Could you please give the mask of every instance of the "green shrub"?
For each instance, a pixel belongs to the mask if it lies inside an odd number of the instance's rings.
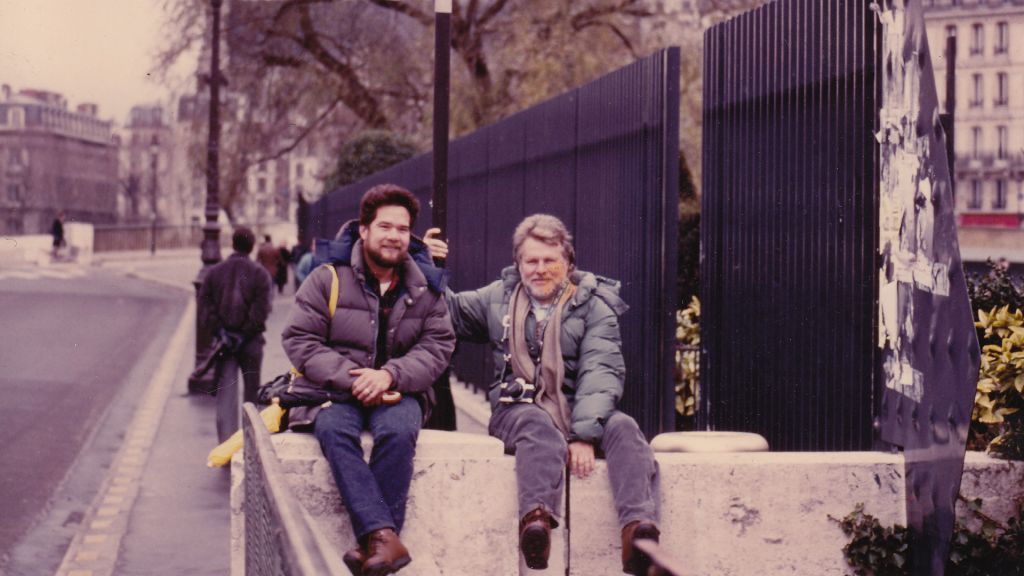
[[[696,296],[692,296],[689,306],[676,312],[677,323],[676,338],[677,346],[675,354],[675,380],[677,429],[692,429],[697,408],[699,380],[700,313],[700,301]]]
[[[1000,434],[988,443],[988,451],[993,455],[1005,458],[1021,459],[1024,454],[1020,450],[1022,432],[1024,428],[1021,411],[1024,406],[1024,315],[1019,308],[1012,312],[1006,305],[986,311],[979,311],[976,327],[983,332],[984,342],[991,342],[982,346],[981,365],[972,420],[994,428]]]
[[[959,498],[979,521],[979,527],[976,531],[956,522],[945,573],[949,576],[1001,576],[1024,575],[1024,530],[1021,523],[1022,504],[1017,503],[1017,513],[1004,524],[983,513],[981,499],[968,500]],[[914,559],[910,552],[910,534],[906,527],[899,524],[884,528],[876,518],[864,512],[863,503],[856,505],[854,511],[841,520],[832,518],[850,539],[843,551],[848,564],[857,576],[897,576],[924,573],[914,566]]]

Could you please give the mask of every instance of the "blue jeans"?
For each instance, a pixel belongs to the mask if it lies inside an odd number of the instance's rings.
[[[357,401],[335,403],[318,413],[314,425],[314,433],[331,468],[356,535],[361,540],[373,531],[387,528],[400,532],[405,519],[406,501],[412,476],[415,447],[422,420],[422,414],[418,401],[406,395],[400,403],[390,406],[364,407]],[[371,433],[374,442],[369,465],[363,459],[360,436],[364,429]]]

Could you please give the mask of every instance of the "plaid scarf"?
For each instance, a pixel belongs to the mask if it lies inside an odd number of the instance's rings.
[[[515,375],[536,386],[535,403],[548,412],[556,426],[568,438],[570,428],[571,414],[566,398],[561,392],[561,387],[564,380],[564,363],[562,357],[560,342],[562,311],[565,304],[575,293],[577,287],[571,283],[567,285],[553,310],[548,314],[541,344],[540,364],[534,364],[527,345],[525,322],[531,308],[529,298],[520,282],[512,294],[510,314],[511,318],[510,351],[512,368]]]

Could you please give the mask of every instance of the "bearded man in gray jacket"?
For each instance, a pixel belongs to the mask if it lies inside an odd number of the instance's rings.
[[[527,217],[516,229],[513,236],[514,265],[503,270],[500,279],[478,290],[446,294],[457,338],[492,345],[496,373],[488,394],[493,409],[488,432],[504,442],[507,453],[515,454],[520,522],[520,547],[528,568],[546,569],[550,553],[550,533],[560,518],[566,466],[578,477],[587,477],[593,470],[598,453],[606,459],[621,529],[623,571],[646,576],[652,562],[633,545],[637,539],[659,539],[657,500],[658,469],[653,452],[633,418],[617,410],[625,375],[618,318],[628,308],[618,296],[618,283],[574,268],[575,254],[571,235],[562,222],[551,215],[538,214]],[[447,244],[433,237],[437,229],[428,230],[426,241],[434,257],[447,257]]]
[[[398,536],[403,526],[417,436],[431,403],[431,385],[447,367],[456,344],[443,295],[445,274],[431,265],[425,245],[410,234],[420,205],[411,192],[390,183],[369,189],[360,201],[360,219],[343,225],[334,242],[325,247],[323,258],[336,269],[338,280],[335,315],[329,314],[333,271],[324,266],[315,269],[300,287],[283,338],[284,351],[302,376],[293,382],[294,392],[304,396],[330,399],[323,404],[289,409],[290,426],[310,423],[333,472],[359,543],[342,558],[355,576],[381,576],[396,572],[412,560]],[[369,429],[374,441],[369,465],[364,460],[359,435]]]

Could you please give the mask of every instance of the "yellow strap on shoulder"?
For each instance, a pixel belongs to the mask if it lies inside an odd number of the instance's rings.
[[[332,276],[329,299],[328,303],[329,315],[332,319],[336,312],[337,304],[340,288],[340,282],[337,270],[333,265],[328,263],[323,265],[331,270]],[[302,376],[302,373],[293,366],[290,370],[293,376],[293,378]]]
[[[330,291],[330,296],[328,306],[330,318],[332,318],[335,314],[337,306],[337,302],[339,294],[340,284],[338,273],[335,267],[330,264],[325,264],[324,266],[328,267],[332,274],[332,279]]]

